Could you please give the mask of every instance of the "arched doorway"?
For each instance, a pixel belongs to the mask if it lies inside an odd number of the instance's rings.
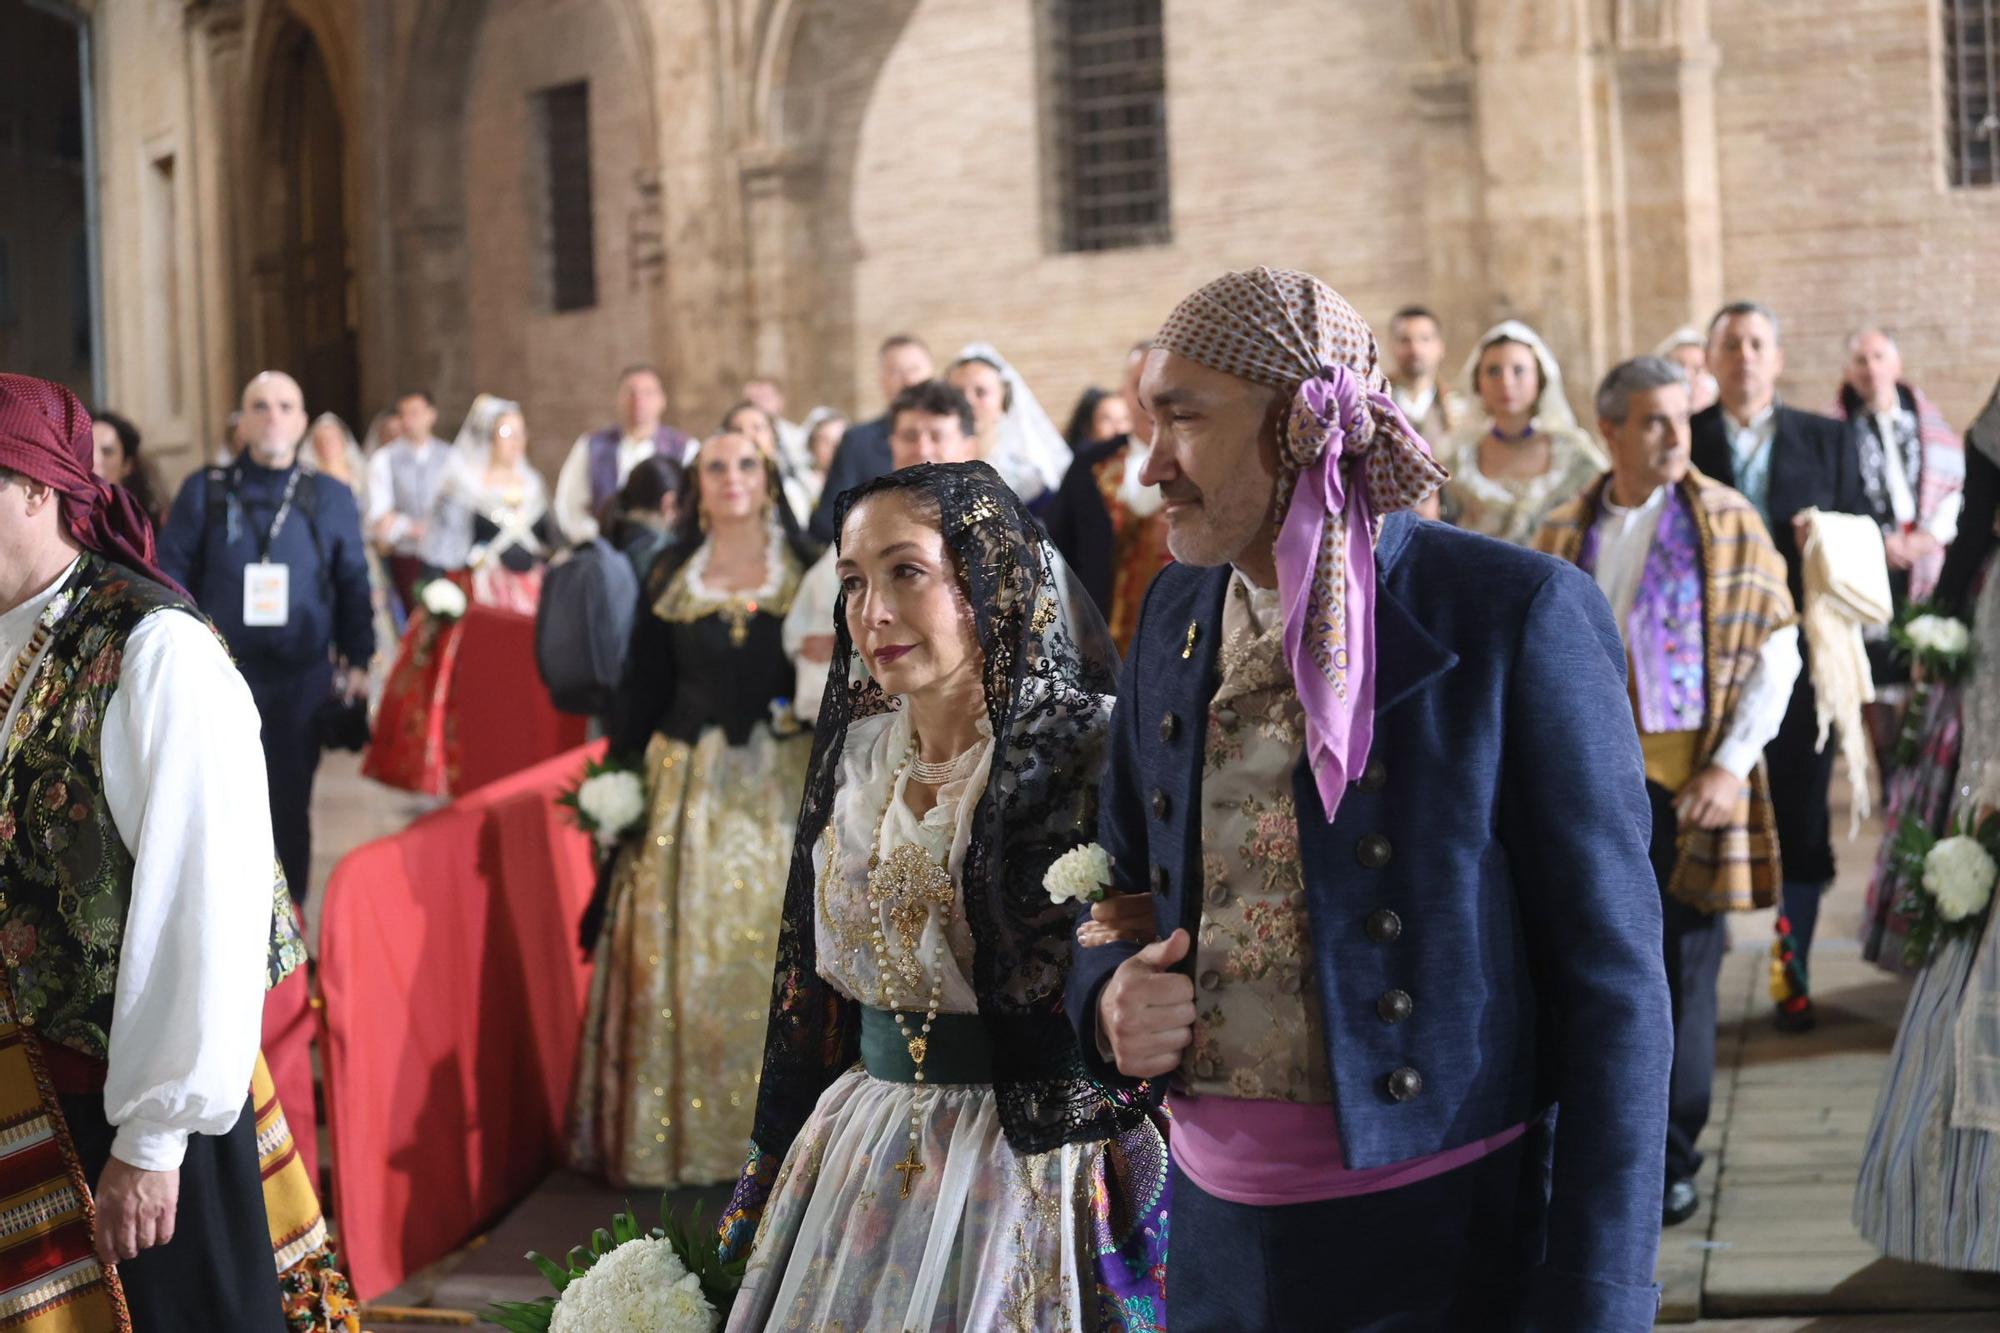
[[[256,158],[264,193],[254,226],[257,244],[252,273],[255,369],[284,369],[300,381],[308,412],[334,411],[351,424],[358,422],[358,378],[348,221],[346,216],[344,131],[331,80],[317,42],[304,26],[291,22],[275,41],[266,74],[263,123]]]

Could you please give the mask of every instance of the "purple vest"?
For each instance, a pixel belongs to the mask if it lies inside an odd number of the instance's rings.
[[[1640,584],[1625,626],[1639,729],[1647,734],[1702,730],[1706,717],[1704,582],[1700,529],[1680,487],[1670,488],[1655,536],[1644,563]],[[1579,566],[1594,574],[1597,554],[1597,530],[1594,521],[1579,555]]]
[[[606,428],[590,435],[587,455],[592,514],[597,514],[618,491],[620,482],[617,472],[617,448],[624,434],[618,428]],[[663,423],[654,433],[656,450],[680,464],[691,437]]]

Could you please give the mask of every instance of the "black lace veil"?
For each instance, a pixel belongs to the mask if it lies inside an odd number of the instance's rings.
[[[946,546],[955,555],[984,658],[985,698],[996,745],[963,865],[965,908],[975,947],[973,983],[992,1046],[999,1116],[1010,1145],[1024,1154],[1110,1136],[1136,1113],[1132,1104],[1088,1079],[1063,1007],[1073,912],[1050,901],[1041,881],[1055,858],[1095,837],[1097,784],[1107,740],[1117,655],[1100,615],[1024,505],[989,465],[978,463],[920,465],[890,474],[842,495],[836,509],[837,528],[861,500],[892,490],[917,493],[935,505]],[[859,1006],[833,989],[816,971],[814,849],[829,820],[849,724],[895,706],[857,666],[842,597],[836,601],[833,657],[816,732],[786,894],[750,1161],[725,1224],[752,1222],[776,1167],[826,1087],[859,1057]]]

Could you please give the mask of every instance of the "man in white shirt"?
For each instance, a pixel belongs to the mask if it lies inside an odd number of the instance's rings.
[[[438,413],[427,390],[412,389],[397,398],[396,418],[401,427],[399,436],[377,451],[368,462],[368,510],[363,519],[369,542],[387,555],[391,581],[406,613],[413,605],[415,584],[421,579],[423,565],[419,555],[437,497],[451,466],[451,447],[433,434]]]
[[[1802,661],[1794,605],[1785,586],[1785,565],[1756,509],[1742,495],[1691,470],[1689,388],[1682,369],[1651,355],[1625,362],[1608,373],[1596,394],[1600,433],[1609,447],[1613,470],[1549,517],[1536,545],[1591,572],[1609,602],[1628,651],[1632,698],[1653,810],[1652,859],[1660,890],[1675,1048],[1670,1084],[1663,1223],[1685,1222],[1699,1206],[1694,1181],[1702,1159],[1695,1146],[1708,1116],[1714,1061],[1718,974],[1729,943],[1725,913],[1770,907],[1778,900],[1782,875],[1763,752],[1783,722]]]
[[[1425,306],[1411,305],[1400,310],[1392,317],[1386,350],[1389,354],[1391,393],[1399,409],[1436,453],[1442,452],[1456,426],[1467,417],[1465,395],[1440,382],[1438,375],[1446,354],[1439,318]]]
[[[691,463],[698,441],[662,421],[669,402],[660,373],[651,366],[634,365],[621,372],[618,383],[618,425],[580,435],[559,472],[551,508],[565,540],[572,545],[584,544],[599,536],[599,516],[640,460],[662,452],[685,466]]]
[[[289,911],[279,911],[257,707],[216,634],[152,562],[150,530],[128,500],[90,477],[90,418],[66,389],[22,376],[0,376],[0,702],[10,746],[0,764],[0,959],[4,964],[4,1012],[0,1087],[11,1135],[0,1151],[27,1206],[0,1215],[0,1278],[17,1313],[65,1301],[85,1321],[121,1293],[135,1328],[155,1332],[283,1329],[249,1096],[267,983],[300,957]],[[86,1212],[71,1182],[91,1186],[95,1217]]]

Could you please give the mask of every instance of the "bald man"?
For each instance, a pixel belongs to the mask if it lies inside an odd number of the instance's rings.
[[[362,698],[375,642],[361,522],[355,496],[344,483],[298,467],[297,452],[309,423],[302,391],[289,374],[264,371],[243,390],[239,435],[244,447],[232,462],[193,475],[182,488],[160,537],[160,565],[191,594],[227,640],[260,712],[276,849],[295,898],[304,902],[310,869],[310,800],[321,749],[317,721],[330,702]]]

